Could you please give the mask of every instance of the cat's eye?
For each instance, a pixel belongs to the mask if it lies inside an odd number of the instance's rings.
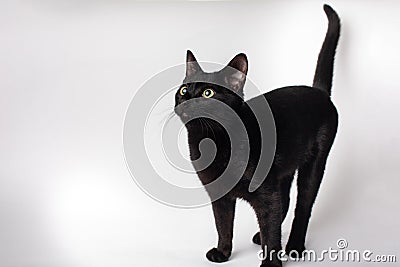
[[[187,87],[186,86],[182,86],[179,91],[180,95],[182,95],[182,96],[186,94],[187,92]]]
[[[210,89],[205,89],[207,90],[204,90],[202,95],[204,96],[202,97],[209,98],[210,98],[214,96],[215,94],[214,90]]]

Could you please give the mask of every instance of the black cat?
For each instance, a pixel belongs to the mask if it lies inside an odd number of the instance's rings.
[[[296,169],[298,173],[298,194],[294,220],[285,252],[296,251],[301,255],[305,248],[305,238],[313,204],[316,198],[323,175],[327,158],[336,134],[338,123],[338,115],[335,107],[330,98],[333,72],[334,57],[340,34],[340,20],[336,12],[328,5],[323,6],[329,21],[327,33],[319,57],[312,87],[302,86],[295,86],[280,88],[259,96],[254,99],[265,98],[271,108],[276,128],[276,149],[271,168],[265,180],[254,192],[248,192],[249,185],[259,160],[262,136],[255,117],[248,104],[243,99],[243,92],[248,66],[246,55],[241,53],[234,57],[224,69],[213,73],[206,73],[202,70],[191,52],[187,51],[186,76],[176,95],[175,113],[182,119],[187,129],[191,160],[196,162],[201,156],[199,146],[202,139],[209,138],[214,141],[217,151],[212,163],[205,169],[195,167],[202,183],[206,185],[218,178],[224,172],[230,158],[243,165],[240,152],[232,155],[231,141],[228,137],[228,130],[218,122],[209,118],[195,118],[198,112],[195,106],[184,105],[190,99],[203,106],[207,113],[218,117],[229,125],[229,118],[224,118],[224,114],[217,114],[212,99],[220,101],[230,106],[246,126],[250,149],[250,155],[245,167],[245,171],[236,185],[222,197],[216,200],[212,204],[219,239],[217,248],[211,249],[206,255],[209,260],[215,262],[226,262],[231,254],[232,247],[233,225],[236,199],[241,198],[249,202],[255,211],[259,224],[260,232],[253,237],[253,242],[267,249],[267,257],[260,266],[283,266],[276,254],[269,258],[270,250],[281,251],[281,224],[288,210],[290,189]],[[235,175],[234,164],[228,175]],[[211,198],[215,192],[208,192]],[[242,138],[240,135],[229,138]]]

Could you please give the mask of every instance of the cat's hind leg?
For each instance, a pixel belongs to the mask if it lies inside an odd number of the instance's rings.
[[[320,187],[323,176],[328,155],[334,139],[336,131],[335,127],[331,130],[324,128],[314,148],[313,156],[304,164],[299,168],[297,182],[298,194],[295,212],[295,216],[286,249],[287,254],[293,257],[300,256],[305,249],[305,242],[306,234],[313,205]]]

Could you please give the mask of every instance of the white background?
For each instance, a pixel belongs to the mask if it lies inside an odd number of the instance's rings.
[[[192,210],[177,209],[162,205],[148,197],[135,185],[125,165],[122,144],[123,119],[131,98],[143,82],[161,70],[184,62],[186,49],[192,49],[199,60],[226,63],[237,53],[245,51],[250,61],[249,77],[265,92],[280,86],[311,83],[318,53],[327,27],[321,1],[214,2],[136,3],[125,1],[5,1],[0,3],[0,266],[64,266],[68,267],[105,266],[217,266],[205,259],[205,252],[216,244],[216,234],[210,207]],[[396,1],[344,1],[329,1],[342,18],[343,29],[336,59],[333,98],[340,115],[340,128],[328,163],[327,172],[313,214],[308,233],[307,247],[318,251],[336,246],[337,238],[346,238],[351,249],[369,249],[378,254],[399,254],[399,185],[398,165],[400,161],[399,125],[400,69],[400,3]],[[257,247],[250,242],[257,229],[254,214],[246,203],[240,202],[235,226],[234,251],[231,260],[222,266],[258,266]],[[285,246],[292,218],[291,214],[283,225],[283,242]],[[315,266],[311,263],[291,263],[286,266]]]

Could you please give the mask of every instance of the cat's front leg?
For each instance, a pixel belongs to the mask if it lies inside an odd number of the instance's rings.
[[[272,192],[274,193],[269,193],[259,198],[256,204],[253,205],[259,223],[261,244],[264,255],[264,259],[262,263],[261,267],[281,267],[282,263],[278,256],[279,256],[282,249],[281,242],[281,221],[282,213],[280,197],[280,192]]]
[[[222,198],[213,202],[212,205],[215,221],[216,227],[218,234],[218,246],[208,251],[206,255],[207,259],[213,262],[224,262],[228,260],[231,254],[232,248],[233,228],[233,224],[235,211],[235,207],[236,199],[225,196]]]

